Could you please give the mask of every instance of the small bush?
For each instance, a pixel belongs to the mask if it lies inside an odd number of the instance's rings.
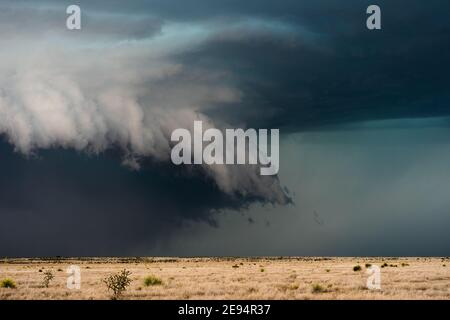
[[[49,285],[51,280],[55,277],[54,276],[51,271],[46,271],[45,273],[44,271],[43,286],[47,288],[48,288]]]
[[[156,277],[151,275],[152,276],[147,276],[144,280],[144,285],[146,286],[161,285],[163,283],[162,280]]]
[[[233,265],[232,268],[239,268],[239,266],[237,265]]]
[[[249,287],[251,288],[248,288],[247,292],[250,293],[254,293],[258,291],[259,290],[253,287]]]
[[[103,280],[103,281],[106,285],[108,289],[109,290],[113,292],[113,299],[118,299],[123,293],[130,284],[132,280],[128,277],[132,274],[131,273],[125,269],[120,272],[116,274],[108,276],[108,277]]]
[[[385,262],[386,263],[382,264],[381,268],[387,267],[389,265]]]
[[[299,285],[297,284],[293,284],[289,286],[290,291],[291,290],[295,290],[299,289]]]
[[[326,272],[329,273],[330,271],[330,269],[326,269]]]
[[[358,272],[356,271],[361,271],[362,267],[361,269],[361,266],[357,265],[353,267],[353,271]]]
[[[260,272],[265,272],[265,270],[266,269],[262,268],[261,267]]]
[[[313,284],[312,287],[312,293],[322,293],[326,292],[326,290],[322,285],[318,284]]]
[[[367,263],[365,265],[366,268],[370,268],[372,265],[373,264]]]
[[[12,289],[16,288],[16,286],[15,282],[11,279],[8,278],[3,280],[0,283],[0,287],[3,288],[12,288]]]

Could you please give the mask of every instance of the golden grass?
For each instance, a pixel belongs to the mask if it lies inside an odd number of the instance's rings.
[[[447,258],[312,258],[90,258],[68,259],[0,259],[0,280],[9,278],[14,280],[17,288],[0,288],[0,299],[110,299],[111,295],[102,280],[109,275],[127,268],[131,273],[132,283],[124,294],[122,299],[450,299],[450,264]],[[381,291],[368,290],[366,286],[367,277],[365,264],[382,266],[385,262],[388,266],[381,269]],[[65,271],[69,265],[77,265],[81,267],[81,290],[68,290],[66,284],[68,275]],[[42,287],[43,273],[38,270],[51,270],[55,276],[48,288]],[[144,286],[144,279],[150,275],[162,280],[162,285]],[[361,265],[363,270],[356,272],[352,269],[356,265]]]

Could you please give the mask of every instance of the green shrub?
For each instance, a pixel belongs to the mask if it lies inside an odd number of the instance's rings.
[[[128,277],[132,274],[131,273],[125,269],[120,272],[116,274],[108,276],[108,277],[103,280],[103,281],[106,285],[108,289],[109,290],[113,292],[113,296],[112,299],[118,299],[123,293],[130,284],[132,280]]]
[[[152,275],[148,276],[144,279],[144,285],[147,286],[161,285],[163,283],[161,279],[156,277]]]
[[[11,279],[8,278],[3,280],[0,283],[0,287],[3,288],[12,288],[12,289],[16,288],[16,286],[15,282]]]
[[[266,269],[262,268],[261,267],[260,272],[264,272],[265,270]]]
[[[365,265],[366,268],[370,268],[372,265],[373,264],[367,263]]]
[[[326,292],[326,290],[322,285],[318,284],[313,284],[312,287],[312,293],[322,293]]]

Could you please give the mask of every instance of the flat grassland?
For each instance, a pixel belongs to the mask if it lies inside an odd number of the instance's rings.
[[[282,258],[73,258],[31,259],[0,259],[0,300],[5,299],[111,299],[112,295],[102,280],[125,269],[131,272],[130,278],[132,281],[120,299],[450,299],[450,258],[360,258],[284,257]],[[369,290],[366,285],[369,276],[366,272],[370,264],[381,267],[381,290]],[[71,265],[78,265],[81,271],[81,290],[67,289],[67,268]],[[46,271],[50,271],[54,276],[47,288],[42,284]],[[14,280],[15,288],[1,288],[1,282],[6,279]],[[153,276],[162,281],[144,284],[144,279],[148,276]]]

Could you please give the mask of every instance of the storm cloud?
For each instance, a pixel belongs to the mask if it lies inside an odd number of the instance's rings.
[[[219,118],[214,120],[205,116],[203,111],[211,105],[239,100],[239,89],[227,81],[226,75],[214,70],[207,71],[174,61],[170,56],[175,52],[181,52],[193,44],[187,39],[176,41],[184,35],[182,29],[168,30],[161,35],[141,42],[120,44],[106,36],[103,44],[91,43],[91,38],[105,33],[89,30],[86,38],[79,39],[66,46],[68,35],[55,41],[50,37],[42,39],[13,39],[5,40],[5,46],[10,49],[2,53],[0,68],[2,72],[0,103],[0,130],[15,147],[17,151],[28,154],[40,149],[59,147],[98,153],[114,147],[122,149],[124,163],[135,169],[139,169],[139,158],[148,158],[168,162],[170,153],[170,133],[177,128],[192,128],[195,119],[202,120],[211,127],[223,127],[227,125]],[[275,178],[260,178],[255,167],[210,166],[204,169],[221,190],[233,196],[237,193],[283,204],[289,201]],[[131,18],[129,37],[134,36],[135,29]],[[35,23],[39,26],[42,16],[38,14]],[[33,13],[26,9],[28,14],[33,22]],[[23,46],[27,48],[23,51],[19,50]],[[191,37],[188,31],[186,37]]]
[[[392,120],[391,125],[411,126],[413,119],[438,118],[445,126],[449,115],[450,23],[448,17],[450,6],[439,1],[377,1],[382,9],[382,31],[368,31],[365,25],[367,1],[207,1],[79,1],[82,11],[82,31],[69,31],[65,28],[66,4],[59,1],[16,1],[2,0],[0,6],[0,129],[2,135],[1,198],[0,213],[3,219],[15,226],[0,235],[0,255],[81,254],[131,254],[136,247],[151,247],[172,233],[186,221],[205,221],[214,226],[218,212],[228,210],[241,211],[255,204],[292,205],[292,198],[278,177],[261,177],[256,166],[205,166],[198,168],[176,167],[170,163],[170,133],[177,128],[192,128],[194,120],[203,120],[209,127],[280,128],[282,136],[293,133],[326,130],[360,130],[360,125],[373,120]],[[43,241],[39,248],[29,248],[29,241],[34,238]],[[54,243],[63,233],[67,239]],[[19,221],[27,221],[23,228],[18,227]]]

